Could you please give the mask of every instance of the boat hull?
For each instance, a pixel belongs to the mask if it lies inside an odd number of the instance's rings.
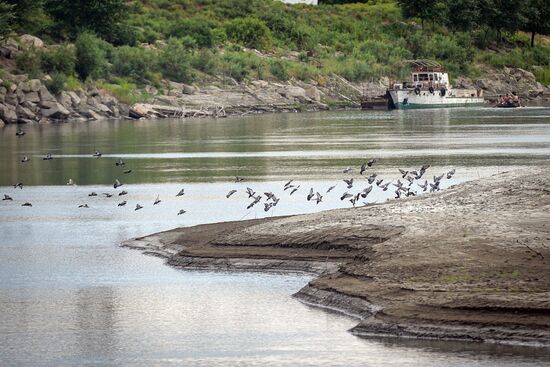
[[[421,91],[417,94],[414,90],[390,90],[389,93],[393,103],[397,109],[408,109],[431,108],[463,107],[476,106],[482,106],[484,103],[484,99],[480,97],[461,97],[444,95],[446,96],[441,96],[439,92],[431,93],[428,91]]]

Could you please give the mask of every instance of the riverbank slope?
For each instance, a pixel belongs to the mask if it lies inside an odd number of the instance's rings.
[[[477,341],[550,345],[550,191],[547,187],[550,169],[544,167],[512,172],[462,184],[436,194],[431,194],[352,209],[335,210],[305,215],[203,225],[178,229],[128,241],[122,245],[167,258],[167,264],[187,269],[274,271],[303,271],[317,273],[317,277],[294,296],[306,303],[333,309],[358,317],[362,321],[350,331],[357,335],[472,340]]]

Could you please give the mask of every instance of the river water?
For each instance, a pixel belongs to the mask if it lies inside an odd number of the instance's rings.
[[[339,196],[348,189],[342,179],[355,177],[354,194],[368,185],[357,169],[365,159],[375,158],[378,162],[368,171],[387,181],[399,179],[398,167],[409,170],[429,163],[428,177],[456,169],[455,177],[443,180],[443,186],[529,165],[547,164],[550,157],[550,108],[529,108],[514,110],[482,109],[452,109],[380,112],[341,112],[252,116],[214,120],[112,121],[23,127],[27,135],[17,138],[15,125],[0,129],[0,195],[9,194],[14,201],[0,201],[0,366],[413,366],[541,366],[550,364],[550,351],[535,348],[425,341],[357,338],[347,332],[357,321],[303,305],[289,296],[309,281],[308,275],[179,271],[164,265],[163,261],[117,245],[125,239],[182,226],[221,221],[310,212],[353,205]],[[247,186],[258,192],[273,191],[282,201],[266,213],[262,202],[248,210]],[[364,202],[383,201],[395,194],[375,187]],[[325,196],[319,205],[305,199],[310,187]],[[292,197],[282,186],[291,178],[300,188]],[[124,185],[116,190],[111,185],[117,177]],[[96,148],[104,153],[100,159],[91,157]],[[224,195],[233,188],[239,191],[227,200]],[[246,178],[243,183],[234,183],[235,174]],[[127,164],[122,168],[114,165],[119,158]],[[12,188],[15,182],[23,182],[24,189]],[[48,151],[55,159],[41,160]],[[350,165],[355,169],[347,174],[341,172]],[[324,193],[332,184],[337,186],[330,194]],[[29,156],[30,162],[21,163],[22,156]],[[21,207],[23,202],[31,202],[33,207]],[[127,196],[118,196],[121,190],[129,191]],[[158,194],[161,204],[152,205]],[[185,196],[175,196],[184,187]],[[77,185],[65,185],[71,178]],[[135,212],[138,203],[145,208]],[[117,207],[125,199],[128,205]]]

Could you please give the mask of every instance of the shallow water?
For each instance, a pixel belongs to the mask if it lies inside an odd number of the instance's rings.
[[[545,164],[550,156],[550,109],[530,108],[521,110],[467,109],[381,112],[376,113],[346,112],[253,116],[215,120],[120,121],[23,127],[28,135],[16,139],[13,125],[0,129],[0,195],[9,194],[15,201],[0,201],[0,365],[5,366],[217,366],[238,365],[279,366],[287,365],[335,366],[544,366],[550,362],[550,352],[534,348],[407,340],[362,340],[346,332],[357,321],[303,305],[289,296],[311,279],[305,275],[193,272],[178,271],[164,265],[162,261],[116,245],[124,239],[172,228],[210,222],[307,212],[352,206],[338,197],[346,190],[343,178],[356,177],[355,192],[368,185],[357,173],[342,174],[344,167],[360,165],[366,157],[379,159],[370,171],[389,181],[398,179],[397,167],[412,169],[429,162],[428,178],[456,168],[457,174],[443,186],[523,166]],[[273,191],[282,199],[278,206],[266,213],[260,203],[248,211],[247,185],[259,192]],[[292,177],[302,188],[291,197],[282,189],[283,184]],[[382,201],[394,195],[375,188],[365,201]],[[311,186],[325,197],[319,205],[304,199]],[[133,173],[126,175],[113,162],[122,157]],[[111,186],[117,177],[125,184],[116,191]],[[41,161],[46,151],[55,155],[53,161]],[[245,183],[234,184],[233,175],[246,177]],[[99,159],[90,157],[96,148],[105,154]],[[239,191],[228,200],[224,196],[233,187]],[[174,197],[180,188],[185,188],[185,197]],[[8,186],[23,181],[23,190]],[[24,154],[32,159],[27,163],[19,162]],[[325,194],[327,187],[337,184],[332,193]],[[71,177],[78,186],[64,185]],[[163,202],[152,206],[157,194]],[[116,206],[122,199],[128,202],[126,207]],[[187,214],[176,216],[179,209],[187,209]],[[76,207],[87,202],[89,210]],[[27,200],[33,207],[20,207]],[[136,203],[145,208],[134,212]],[[119,198],[122,189],[130,193]],[[87,197],[94,190],[99,197]],[[115,194],[110,199],[101,193]]]

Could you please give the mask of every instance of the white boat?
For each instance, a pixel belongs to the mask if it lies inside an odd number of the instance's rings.
[[[450,83],[448,73],[444,72],[442,67],[439,63],[428,60],[409,60],[406,62],[412,65],[411,80],[393,84],[392,88],[387,91],[395,108],[400,109],[449,107],[480,106],[484,104],[483,91],[474,89],[454,89]]]

